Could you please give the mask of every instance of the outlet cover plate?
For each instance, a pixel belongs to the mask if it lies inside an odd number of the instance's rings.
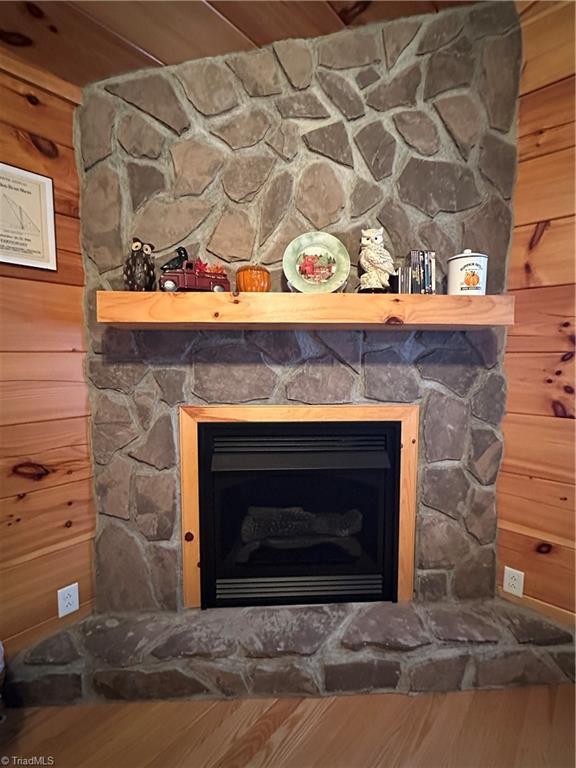
[[[504,567],[503,584],[503,590],[518,597],[523,597],[524,576],[524,572],[506,566]]]
[[[79,610],[79,586],[77,582],[57,590],[58,612],[58,617],[60,618]]]

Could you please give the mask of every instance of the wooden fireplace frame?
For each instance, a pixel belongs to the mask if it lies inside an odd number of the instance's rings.
[[[180,463],[183,606],[189,608],[201,607],[200,576],[200,512],[198,462],[198,424],[205,422],[273,422],[328,421],[397,421],[401,423],[401,453],[400,476],[398,576],[398,599],[403,602],[413,598],[414,578],[417,468],[418,447],[419,405],[398,404],[374,405],[362,404],[340,404],[332,405],[249,405],[181,406],[179,415],[180,425]],[[183,471],[184,466],[193,471]]]

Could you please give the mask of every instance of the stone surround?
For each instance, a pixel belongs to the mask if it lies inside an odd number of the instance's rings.
[[[480,602],[418,605],[380,603],[274,608],[220,609],[172,614],[166,612],[94,616],[22,653],[11,665],[6,695],[10,705],[71,703],[81,698],[132,699],[189,697],[316,696],[373,691],[424,692],[530,684],[562,684],[574,679],[574,650],[572,634],[541,617],[498,600]]]
[[[139,73],[88,86],[78,122],[78,159],[82,185],[82,237],[87,279],[88,372],[93,419],[93,447],[98,524],[96,576],[97,608],[100,612],[181,608],[177,424],[177,404],[214,403],[315,403],[418,402],[421,406],[416,596],[428,600],[480,598],[494,595],[495,482],[503,450],[499,425],[504,410],[505,382],[501,367],[503,337],[488,330],[464,333],[428,332],[123,332],[97,326],[94,315],[95,289],[122,288],[122,265],[132,233],[156,243],[158,264],[164,263],[178,243],[231,269],[252,259],[272,268],[275,289],[280,288],[280,261],[287,241],[314,227],[340,235],[355,260],[362,226],[384,225],[386,243],[397,256],[416,244],[436,248],[441,264],[464,245],[490,253],[490,292],[504,291],[511,222],[510,198],[515,172],[515,118],[521,37],[513,3],[493,3],[375,25],[309,41],[285,41],[262,50]]]

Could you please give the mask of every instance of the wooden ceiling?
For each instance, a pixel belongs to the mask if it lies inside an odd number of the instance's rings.
[[[20,59],[80,85],[146,67],[176,64],[187,60],[253,49],[286,38],[313,37],[331,33],[351,26],[416,14],[435,13],[446,7],[462,4],[456,0],[413,1],[381,0],[377,2],[361,2],[300,0],[280,1],[206,0],[156,1],[121,0],[112,2],[90,0],[85,2],[0,2],[0,47]]]

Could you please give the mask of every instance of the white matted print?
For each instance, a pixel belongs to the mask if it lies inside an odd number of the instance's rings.
[[[53,189],[53,179],[5,164],[0,162],[0,261],[20,265],[52,270],[57,270],[54,214]]]

